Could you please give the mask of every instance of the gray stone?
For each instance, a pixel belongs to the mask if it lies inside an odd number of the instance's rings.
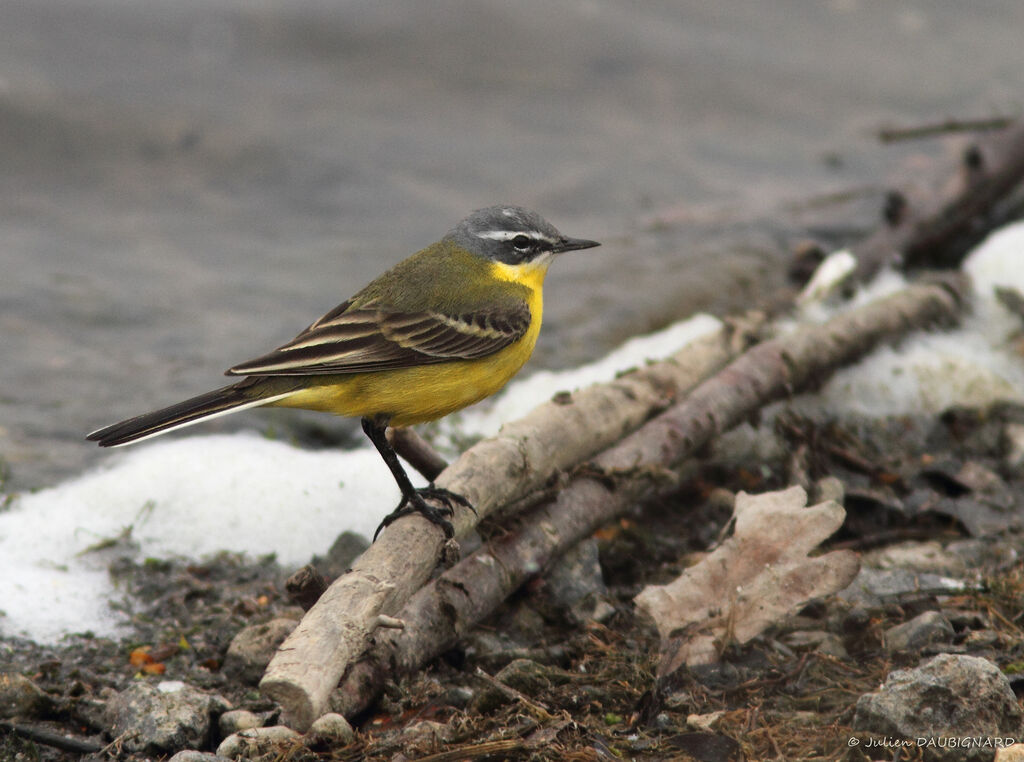
[[[326,559],[325,572],[328,576],[334,578],[346,572],[351,566],[355,559],[359,557],[370,545],[369,540],[360,534],[346,530],[338,536],[328,551]]]
[[[600,564],[597,539],[590,538],[577,544],[551,565],[544,575],[543,582],[538,591],[538,607],[548,619],[558,621],[583,622],[590,619],[598,602],[608,595]]]
[[[946,547],[947,552],[955,555],[961,559],[967,568],[972,570],[987,569],[1007,569],[1017,563],[1019,559],[1019,554],[1013,544],[1003,539],[989,538],[968,538],[951,542]]]
[[[911,650],[916,651],[930,644],[951,642],[955,635],[952,625],[940,611],[927,611],[908,621],[890,628],[885,632],[884,639],[885,647],[889,652],[906,651]]]
[[[156,684],[145,682],[136,683],[112,697],[104,710],[104,720],[112,738],[124,737],[124,748],[133,752],[157,753],[204,746],[209,739],[211,727],[211,715],[226,708],[227,702],[221,697],[205,693],[193,687],[177,681],[166,681]]]
[[[476,693],[473,689],[466,686],[453,686],[444,693],[444,702],[449,705],[459,709],[463,709],[467,707]]]
[[[179,752],[170,758],[167,762],[233,762],[228,758],[213,753],[191,750],[185,750]]]
[[[507,663],[513,656],[506,656],[513,652],[520,652],[526,647],[517,641],[513,640],[507,632],[490,632],[481,628],[469,632],[464,640],[467,655],[477,661],[492,664],[499,658],[501,663]]]
[[[833,633],[820,630],[798,630],[785,635],[782,639],[785,645],[797,649],[813,649],[816,653],[825,654],[842,659],[848,658],[848,653],[841,639]]]
[[[219,729],[222,737],[226,737],[243,730],[262,726],[263,722],[260,716],[252,712],[245,710],[233,710],[223,713],[220,717],[218,723]]]
[[[1007,423],[1003,430],[1004,463],[1018,474],[1024,472],[1024,423]]]
[[[49,697],[30,679],[18,673],[12,672],[0,672],[0,718],[6,719],[16,717],[28,718],[45,713],[52,703]]]
[[[250,759],[274,751],[281,744],[293,741],[298,741],[301,737],[297,732],[284,726],[273,726],[247,729],[231,735],[222,741],[217,750],[217,755],[233,759]]]
[[[861,696],[857,703],[853,724],[855,729],[886,736],[913,740],[923,747],[925,759],[943,762],[957,760],[978,761],[992,758],[992,750],[980,748],[969,749],[920,743],[919,739],[947,739],[955,737],[978,736],[996,738],[1019,737],[1024,727],[1024,715],[1005,675],[991,662],[974,656],[941,654],[914,669],[891,672],[879,691]]]
[[[837,595],[840,599],[853,605],[867,609],[881,608],[908,595],[920,596],[925,594],[946,595],[957,595],[968,591],[972,587],[961,580],[931,573],[919,573],[904,569],[879,570],[863,566],[857,576],[849,586]]]
[[[229,646],[223,665],[224,672],[230,676],[251,685],[258,684],[266,668],[278,647],[297,625],[297,621],[292,619],[278,618],[265,623],[248,626],[237,633]]]
[[[838,659],[848,659],[849,655],[841,638],[832,633],[825,633],[825,637],[820,641],[815,649],[815,653],[831,656]]]
[[[616,612],[616,607],[603,598],[597,600],[590,614],[590,619],[595,622],[600,623],[606,623]]]
[[[450,741],[454,736],[453,729],[448,725],[433,721],[423,720],[401,730],[394,743],[402,748],[403,752],[412,759],[416,759],[438,751],[439,745]]]
[[[993,630],[985,629],[969,632],[964,642],[967,647],[972,649],[995,648],[999,646],[1001,639],[999,633]]]
[[[937,541],[907,542],[890,545],[880,549],[867,552],[862,555],[862,564],[879,569],[904,569],[919,573],[926,572],[957,577],[964,575],[967,570],[967,565],[961,557],[948,551]]]
[[[345,746],[355,741],[355,732],[349,723],[342,715],[335,713],[327,713],[318,718],[311,726],[309,732],[314,739],[331,744],[333,746]]]
[[[667,731],[675,728],[676,724],[672,716],[666,712],[660,712],[655,717],[652,723],[653,728],[660,731]]]

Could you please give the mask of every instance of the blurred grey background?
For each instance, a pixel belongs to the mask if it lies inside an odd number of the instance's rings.
[[[829,197],[861,199],[851,231],[871,225],[883,185],[936,149],[924,143],[882,147],[872,135],[879,126],[1020,113],[1024,7],[1018,0],[830,0],[631,2],[627,0],[386,2],[323,0],[3,0],[0,9],[0,446],[10,489],[48,485],[100,457],[81,437],[93,428],[218,386],[222,369],[277,346],[393,263],[439,237],[471,209],[504,201],[534,207],[569,235],[601,239],[604,247],[563,258],[551,272],[537,366],[585,362],[627,337],[702,309],[723,312],[743,308],[782,284],[792,243]]]

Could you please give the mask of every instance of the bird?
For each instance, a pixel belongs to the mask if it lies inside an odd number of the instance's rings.
[[[455,535],[450,520],[456,503],[473,509],[464,496],[431,484],[415,489],[386,436],[388,426],[398,428],[436,420],[496,393],[520,370],[532,354],[542,323],[544,277],[553,259],[562,253],[600,246],[596,241],[565,236],[536,212],[514,205],[496,205],[473,211],[436,242],[403,260],[303,330],[292,340],[266,354],[231,367],[225,375],[244,377],[239,381],[199,396],[98,429],[86,437],[106,448],[137,442],[202,421],[258,406],[299,408],[361,418],[362,429],[383,459],[402,493],[398,506],[384,518],[375,535],[402,516],[417,512],[441,528],[448,539]]]

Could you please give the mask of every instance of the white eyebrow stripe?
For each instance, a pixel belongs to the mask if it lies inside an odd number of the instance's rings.
[[[477,237],[491,240],[502,241],[508,241],[513,239],[518,236],[522,235],[535,241],[539,241],[553,245],[556,241],[549,237],[534,231],[502,230],[498,231],[494,230],[488,230],[474,233]]]

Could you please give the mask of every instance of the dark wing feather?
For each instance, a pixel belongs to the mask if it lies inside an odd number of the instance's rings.
[[[458,315],[447,315],[437,312],[394,313],[368,306],[354,309],[346,303],[321,318],[291,341],[266,355],[231,368],[228,375],[309,375],[349,373],[401,368],[488,356],[519,340],[527,331],[531,318],[526,302],[516,302],[512,308]]]

